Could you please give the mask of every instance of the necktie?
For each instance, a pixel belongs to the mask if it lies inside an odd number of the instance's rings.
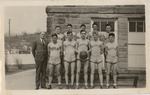
[[[43,38],[42,40],[42,44],[45,45],[44,42]]]

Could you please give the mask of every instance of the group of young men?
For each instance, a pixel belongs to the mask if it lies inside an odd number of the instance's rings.
[[[52,84],[54,69],[56,69],[56,73],[58,81],[58,85],[59,89],[62,89],[61,82],[61,68],[62,64],[64,65],[65,73],[66,90],[74,87],[74,80],[76,80],[75,87],[77,89],[79,89],[79,84],[81,68],[83,65],[84,75],[84,79],[85,89],[91,88],[91,89],[95,88],[93,83],[95,70],[98,69],[98,73],[100,84],[99,84],[101,89],[104,88],[103,79],[103,74],[102,70],[106,70],[106,88],[110,87],[109,81],[110,77],[110,74],[112,71],[114,83],[112,87],[117,88],[117,72],[118,52],[118,46],[114,39],[115,39],[115,34],[111,32],[111,28],[110,24],[106,24],[106,32],[104,33],[98,31],[98,25],[94,22],[92,26],[94,30],[88,33],[86,30],[86,26],[87,25],[83,24],[80,26],[81,30],[77,33],[72,31],[72,25],[70,24],[67,25],[68,30],[64,33],[61,32],[61,28],[60,26],[56,26],[54,31],[51,35],[51,40],[48,44],[47,46],[48,52],[48,60],[47,64],[49,80],[48,85],[48,89],[52,89]],[[88,76],[89,66],[90,68],[90,84],[88,84]],[[69,73],[71,73],[71,83],[69,86]]]

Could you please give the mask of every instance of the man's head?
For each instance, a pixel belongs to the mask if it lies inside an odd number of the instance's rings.
[[[86,31],[85,30],[81,30],[80,32],[82,40],[83,39],[85,39],[86,35]]]
[[[73,38],[73,33],[70,31],[68,31],[67,34],[68,39],[70,42]]]
[[[55,28],[55,32],[58,33],[60,33],[61,29],[61,27],[60,26],[56,26]]]
[[[45,32],[41,32],[40,34],[40,38],[43,39],[44,39],[45,35]]]
[[[115,34],[114,33],[110,33],[109,36],[109,40],[110,42],[114,42],[115,36]]]
[[[98,39],[98,33],[97,32],[93,32],[93,37],[96,42]]]
[[[86,29],[86,25],[85,24],[81,24],[80,28],[81,30],[85,30]]]
[[[73,28],[72,24],[68,24],[67,27],[68,31],[72,31],[72,26]]]
[[[106,24],[105,27],[106,31],[109,32],[111,31],[111,25],[110,24]]]
[[[93,24],[92,26],[93,30],[98,30],[98,24],[94,23]]]
[[[55,44],[57,41],[57,39],[58,37],[56,33],[52,33],[51,38],[52,36],[52,40]]]

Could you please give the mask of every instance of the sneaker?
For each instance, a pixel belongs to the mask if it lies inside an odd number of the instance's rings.
[[[74,89],[74,85],[71,85],[70,88],[73,89]]]
[[[69,85],[66,85],[66,89],[69,89]]]
[[[79,87],[80,86],[76,85],[76,89],[79,89]]]
[[[113,86],[114,89],[117,89],[117,85],[115,83]]]
[[[84,85],[86,86],[83,88],[88,89],[88,85]]]
[[[100,88],[103,89],[103,85],[100,85]]]
[[[62,89],[62,86],[60,85],[57,86],[59,87],[57,88]]]
[[[47,89],[52,89],[51,84],[50,86],[49,84]]]
[[[106,84],[106,85],[107,90],[110,86],[109,84]]]
[[[93,89],[95,87],[92,85],[91,84],[90,89]]]

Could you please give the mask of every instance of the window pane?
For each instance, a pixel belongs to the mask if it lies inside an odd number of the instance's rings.
[[[107,22],[109,23],[111,27],[111,31],[114,31],[114,22]]]
[[[137,32],[143,32],[144,30],[143,31],[144,27],[143,22],[137,22]]]
[[[136,30],[136,22],[129,22],[129,32],[135,32]]]
[[[100,29],[100,22],[96,21],[93,22],[96,23],[98,26],[98,32]]]
[[[114,22],[109,22],[107,23],[107,21],[104,22],[103,20],[101,23],[101,31],[106,31],[105,26],[107,24],[111,24],[110,25],[111,27],[111,31],[114,31]]]
[[[101,31],[106,31],[105,26],[107,23],[106,21],[104,22],[105,21],[101,22]]]

